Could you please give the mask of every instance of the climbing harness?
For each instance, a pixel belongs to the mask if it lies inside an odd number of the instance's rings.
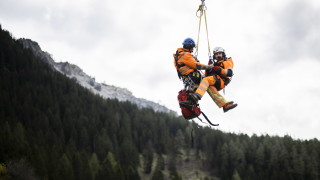
[[[205,0],[201,0],[202,3],[199,6],[198,11],[197,9],[196,15],[199,19],[198,34],[197,39],[196,50],[194,54],[196,58],[198,54],[199,40],[200,32],[201,28],[202,18],[204,16],[206,31],[207,40],[208,48],[208,54],[210,61],[212,58],[210,47],[209,38],[208,29],[206,13],[207,7],[205,5]]]

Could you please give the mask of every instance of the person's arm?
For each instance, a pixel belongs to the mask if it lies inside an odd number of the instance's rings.
[[[201,64],[201,63],[196,61],[192,55],[191,53],[186,53],[183,58],[183,63],[188,66],[194,69],[201,70],[210,70],[214,67],[211,65],[207,65]]]
[[[219,66],[214,66],[213,70],[217,73],[217,74],[222,75],[229,77],[232,77],[233,75],[233,62],[232,58],[227,58],[226,61],[223,62],[223,67]]]

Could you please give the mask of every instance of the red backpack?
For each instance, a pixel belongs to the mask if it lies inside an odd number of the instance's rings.
[[[180,102],[187,101],[189,96],[189,92],[187,90],[183,89],[184,90],[179,91],[178,97],[178,101],[182,112],[183,117],[186,119],[191,119],[197,117],[201,114],[201,110],[198,104],[195,104],[191,107],[182,106],[180,103]]]
[[[182,114],[185,119],[192,119],[196,117],[202,122],[202,120],[198,117],[201,113],[202,114],[210,125],[214,126],[218,126],[220,124],[212,124],[207,117],[201,110],[199,104],[195,104],[191,106],[184,106],[180,104],[180,102],[187,101],[189,96],[190,91],[188,91],[185,89],[181,90],[180,90],[178,94],[178,100],[181,110]]]

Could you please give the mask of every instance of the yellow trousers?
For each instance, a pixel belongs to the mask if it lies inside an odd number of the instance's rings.
[[[203,78],[198,87],[195,93],[201,98],[202,98],[205,93],[205,92],[209,92],[208,93],[212,99],[217,105],[220,108],[224,106],[227,102],[225,98],[221,95],[219,93],[216,87],[214,86],[217,80],[216,79],[214,76],[208,76],[204,78]],[[224,87],[224,83],[220,85]]]

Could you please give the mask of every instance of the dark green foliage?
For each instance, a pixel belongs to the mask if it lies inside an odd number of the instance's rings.
[[[9,173],[11,178],[7,178],[9,179],[20,180],[36,180],[39,178],[34,174],[34,170],[33,168],[26,160],[22,159],[18,160],[14,160],[7,162],[8,175]]]
[[[181,178],[178,173],[176,166],[176,155],[174,154],[170,154],[169,156],[169,160],[168,160],[169,162],[168,169],[170,173],[170,179],[175,180],[180,180]]]
[[[154,172],[152,178],[152,180],[163,180],[165,179],[163,173],[164,168],[165,170],[164,157],[163,159],[162,155],[158,155],[157,162],[157,164]]]
[[[152,153],[155,148],[158,153],[164,153],[170,148],[167,144],[175,134],[178,128],[186,126],[187,122],[182,119],[177,119],[167,114],[157,113],[150,109],[138,109],[136,105],[126,102],[119,102],[115,100],[105,100],[82,87],[63,75],[55,71],[47,64],[35,57],[31,51],[23,48],[19,41],[13,39],[9,33],[1,29],[0,38],[0,131],[0,162],[7,163],[14,159],[23,159],[35,168],[35,173],[46,179],[60,179],[64,176],[68,179],[102,179],[109,177],[128,179],[139,179],[137,169],[139,165],[139,155],[148,149],[147,157],[149,164],[149,172],[152,164]]]
[[[150,174],[152,170],[153,156],[153,152],[154,152],[152,148],[152,147],[150,140],[143,152],[144,160],[145,160],[144,163],[144,173],[149,174]]]
[[[2,30],[0,25],[0,152],[0,161],[1,167],[0,178],[9,179],[24,177],[30,179],[86,179],[90,180],[111,179],[140,179],[137,168],[141,166],[139,155],[144,159],[143,171],[153,179],[165,179],[169,176],[173,179],[182,179],[183,175],[179,170],[182,156],[181,149],[188,157],[189,151],[196,152],[197,157],[202,159],[202,167],[197,167],[203,171],[210,172],[213,178],[228,179],[320,179],[320,144],[317,139],[309,140],[293,140],[290,136],[281,137],[237,135],[199,126],[169,114],[155,112],[150,109],[140,109],[128,102],[120,102],[116,100],[105,100],[98,96],[93,94],[70,79],[55,71],[47,64],[35,57],[32,52],[23,48],[19,41],[13,39],[9,32]],[[156,168],[152,167],[156,160]]]

